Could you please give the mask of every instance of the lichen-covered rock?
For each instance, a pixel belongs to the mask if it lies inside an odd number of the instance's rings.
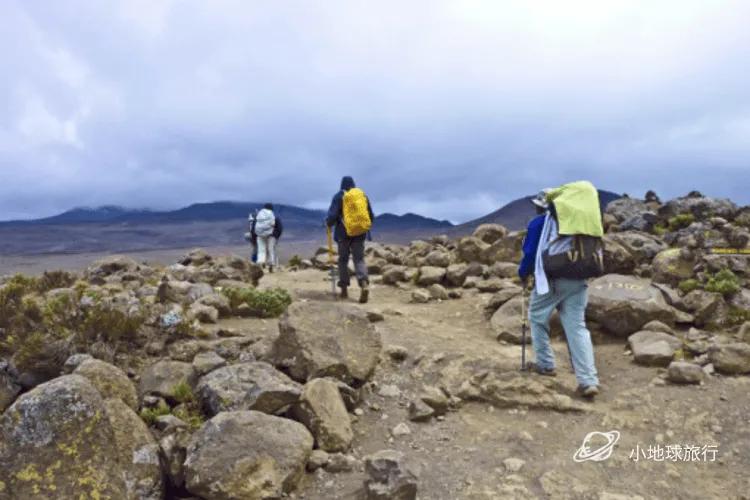
[[[85,498],[152,499],[161,498],[161,476],[153,466],[155,456],[146,432],[135,422],[138,418],[129,407],[116,398],[108,404],[93,385],[81,375],[66,375],[41,385],[19,397],[0,419],[0,479],[4,486],[5,498],[29,499],[42,498]],[[122,446],[130,446],[134,453],[128,456]]]
[[[112,451],[116,456],[128,493],[127,498],[135,500],[161,500],[164,495],[164,488],[159,451],[159,447],[148,428],[138,415],[119,398],[113,398],[105,400],[105,412],[114,436],[112,444]]]
[[[380,336],[368,319],[366,313],[356,306],[345,304],[315,303],[296,302],[291,304],[279,321],[280,335],[275,339],[269,358],[273,364],[284,369],[294,380],[305,381],[320,377],[331,376],[350,384],[360,384],[369,379],[372,375],[380,356],[382,344]]]
[[[280,498],[284,494],[293,490],[304,473],[306,463],[312,451],[313,438],[305,427],[298,422],[253,411],[233,411],[220,413],[204,424],[193,436],[189,444],[184,468],[187,489],[190,493],[206,499],[219,500]]]
[[[652,262],[652,272],[654,281],[676,285],[681,281],[693,277],[694,273],[693,269],[695,264],[693,260],[685,258],[680,248],[671,248],[660,251],[654,258]]]
[[[318,447],[328,452],[345,451],[350,447],[353,437],[351,422],[347,410],[336,383],[330,380],[322,379],[313,379],[305,385],[298,402],[293,408],[293,416],[308,428],[314,437]]]
[[[73,373],[87,378],[94,387],[106,398],[119,398],[128,406],[134,410],[138,409],[138,400],[135,388],[133,384],[122,370],[115,366],[96,359],[87,359],[78,366]]]
[[[283,410],[298,400],[302,390],[302,386],[277,370],[270,364],[263,362],[249,362],[227,366],[214,370],[201,378],[196,387],[196,392],[207,414],[214,415],[222,411],[253,410],[273,414]]]

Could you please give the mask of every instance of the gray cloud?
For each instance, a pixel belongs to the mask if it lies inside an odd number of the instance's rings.
[[[750,204],[746,178],[750,169],[750,74],[744,69],[750,54],[750,4],[742,1],[596,2],[590,0],[523,2],[476,1],[354,2],[284,2],[129,0],[110,2],[77,1],[37,3],[5,1],[0,29],[2,79],[0,89],[0,218],[41,216],[78,205],[116,204],[165,208],[218,199],[270,200],[309,206],[325,206],[341,175],[351,174],[368,190],[377,211],[415,212],[458,221],[481,215],[519,196],[567,181],[588,177],[602,188],[641,195],[649,187],[668,198],[695,189]]]

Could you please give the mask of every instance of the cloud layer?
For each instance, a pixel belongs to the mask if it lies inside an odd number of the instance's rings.
[[[0,218],[34,217],[81,205],[118,204],[137,207],[168,208],[209,200],[269,200],[317,207],[326,205],[342,174],[352,174],[371,196],[376,211],[417,212],[458,222],[486,213],[515,198],[566,181],[587,177],[604,189],[641,195],[649,188],[668,198],[695,189],[750,204],[750,71],[750,3],[742,1],[599,2],[594,0],[507,2],[493,0],[453,1],[286,1],[272,2],[169,0],[30,2],[9,0],[1,9],[0,109]]]

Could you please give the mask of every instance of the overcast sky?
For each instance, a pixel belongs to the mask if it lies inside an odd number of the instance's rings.
[[[0,219],[36,217],[78,206],[109,204],[165,209],[210,200],[274,201],[313,207],[326,207],[342,176],[349,173],[369,193],[376,211],[413,212],[460,222],[484,214],[511,200],[566,181],[590,179],[601,188],[640,195],[650,188],[667,198],[696,189],[748,205],[750,196],[750,1],[518,0],[238,1],[98,0],[78,1],[0,0]]]

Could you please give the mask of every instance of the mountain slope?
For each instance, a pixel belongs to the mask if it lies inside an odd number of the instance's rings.
[[[535,208],[531,202],[532,196],[527,196],[508,203],[499,209],[491,213],[484,216],[454,227],[454,233],[469,233],[480,224],[487,223],[496,223],[504,226],[511,230],[520,230],[525,228],[529,220],[535,216]],[[602,210],[612,201],[622,196],[611,191],[599,190],[600,203]]]

